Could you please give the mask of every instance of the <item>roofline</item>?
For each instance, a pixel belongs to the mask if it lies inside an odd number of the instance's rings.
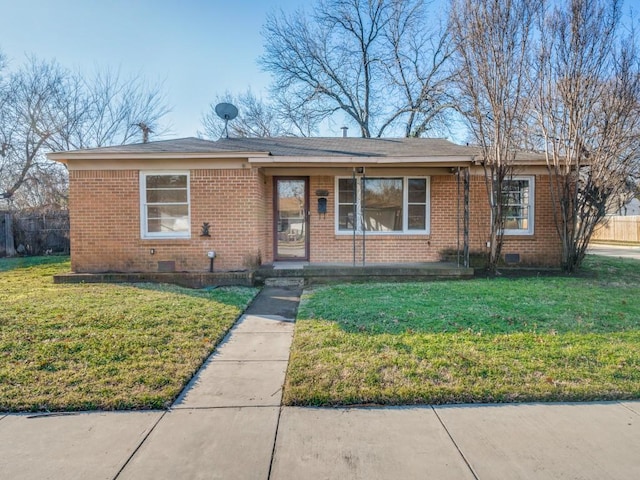
[[[159,160],[166,159],[170,160],[189,159],[235,158],[260,158],[269,156],[269,152],[244,152],[230,151],[208,152],[194,152],[190,153],[182,152],[146,152],[138,153],[88,152],[51,152],[46,155],[49,160],[55,161],[66,164],[70,160],[119,160],[152,159]]]
[[[428,163],[472,163],[474,160],[474,156],[462,156],[458,155],[452,156],[447,155],[418,157],[412,156],[361,156],[272,156],[255,158],[249,156],[248,160],[251,165],[262,166],[271,166],[275,164],[293,164],[297,165],[306,164],[340,164],[345,165],[380,164],[388,164],[407,163],[411,164]]]
[[[140,160],[195,160],[218,159],[245,159],[253,166],[295,165],[302,166],[303,164],[312,165],[322,164],[347,165],[378,164],[382,165],[405,164],[433,164],[440,163],[477,165],[481,163],[480,155],[443,155],[404,156],[361,155],[351,156],[329,155],[311,156],[299,155],[275,156],[266,151],[227,151],[205,152],[118,152],[73,151],[69,152],[51,152],[46,155],[49,160],[55,161],[65,164],[73,160],[107,160],[111,161]],[[542,156],[538,159],[516,159],[513,165],[522,166],[547,165],[546,159]]]

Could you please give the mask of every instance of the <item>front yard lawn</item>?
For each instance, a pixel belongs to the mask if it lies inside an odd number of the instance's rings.
[[[424,283],[340,285],[316,288],[305,293],[299,310],[283,401],[290,405],[388,404],[606,400],[640,398],[640,261],[589,256],[580,276],[484,279]]]
[[[32,259],[0,259],[0,411],[17,411],[162,408],[169,406],[256,293],[254,288],[221,288],[213,290],[194,290],[166,285],[144,284],[97,284],[53,285],[52,275],[70,270],[68,258],[45,257]]]

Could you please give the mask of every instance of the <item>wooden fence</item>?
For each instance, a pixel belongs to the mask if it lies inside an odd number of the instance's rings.
[[[10,213],[4,212],[0,212],[0,257],[7,256],[11,256],[15,254],[12,221],[13,219]]]
[[[27,255],[68,254],[70,249],[69,240],[69,216],[67,211],[50,211],[38,213],[10,213],[0,212],[0,256]]]
[[[592,241],[600,242],[640,243],[640,216],[609,216],[603,224],[596,229],[592,237]]]

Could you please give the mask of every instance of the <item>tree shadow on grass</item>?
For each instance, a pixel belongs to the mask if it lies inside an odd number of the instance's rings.
[[[170,284],[162,283],[142,282],[140,283],[130,283],[120,284],[143,290],[161,292],[165,292],[197,298],[211,300],[243,309],[247,307],[260,290],[253,287],[236,286],[208,287],[196,289]]]
[[[23,268],[45,265],[58,265],[69,261],[70,256],[66,255],[57,256],[53,255],[51,256],[18,257],[0,258],[0,272]]]

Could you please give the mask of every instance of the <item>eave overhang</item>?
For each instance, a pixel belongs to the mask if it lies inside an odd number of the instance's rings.
[[[260,157],[248,157],[249,164],[254,167],[304,167],[337,166],[343,167],[348,166],[411,166],[465,166],[472,165],[474,161],[473,156],[432,156],[410,157],[364,156],[329,156],[315,157],[264,156]]]
[[[72,160],[120,160],[124,161],[131,160],[188,160],[209,159],[213,160],[218,159],[242,159],[268,157],[269,154],[265,152],[218,152],[214,153],[206,152],[189,153],[179,152],[156,152],[134,153],[93,153],[88,151],[86,152],[55,152],[46,154],[49,160],[56,161],[65,164]]]

